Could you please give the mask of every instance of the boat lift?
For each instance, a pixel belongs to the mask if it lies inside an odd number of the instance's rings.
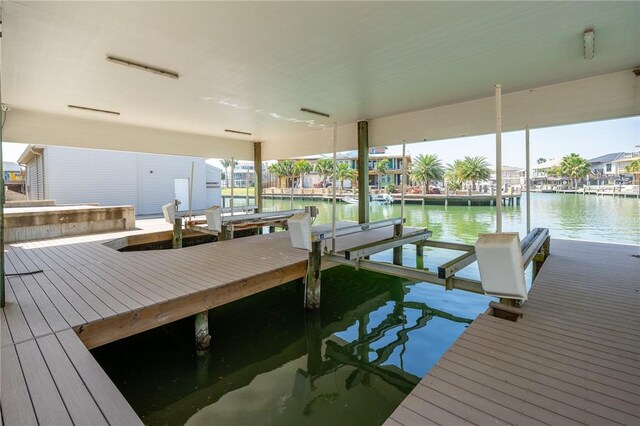
[[[430,240],[433,232],[425,228],[405,234],[398,233],[395,229],[393,237],[338,252],[334,251],[335,238],[389,226],[402,227],[403,220],[399,218],[338,228],[334,231],[314,230],[305,224],[309,221],[302,215],[295,215],[289,221],[293,247],[309,250],[309,265],[305,281],[305,308],[318,308],[320,300],[320,281],[321,259],[334,263],[422,282],[426,282],[443,286],[448,290],[460,290],[500,297],[501,304],[515,306],[526,298],[526,288],[524,295],[521,291],[515,293],[503,290],[505,286],[509,288],[514,281],[524,282],[524,271],[533,260],[535,275],[549,253],[549,230],[545,228],[535,228],[520,242],[520,252],[507,252],[506,257],[511,256],[515,265],[515,278],[505,275],[506,284],[496,290],[490,286],[483,287],[481,280],[457,277],[456,273],[478,260],[476,246],[464,244]],[[416,244],[417,268],[402,266],[394,254],[394,263],[369,260],[371,255],[392,249],[401,251],[404,244]],[[424,246],[460,251],[464,254],[438,266],[437,273],[423,268],[423,250]],[[486,264],[485,270],[503,267],[486,262],[500,263],[510,259],[484,256],[480,263]],[[496,235],[512,235],[517,239],[517,234],[489,234],[489,241]],[[518,280],[517,274],[521,268],[522,279]],[[478,246],[481,251],[485,248]]]

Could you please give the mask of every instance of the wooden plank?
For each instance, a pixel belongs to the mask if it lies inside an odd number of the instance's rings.
[[[94,294],[65,269],[58,269],[52,272],[59,277],[67,285],[63,286],[58,286],[59,289],[71,290],[74,293],[103,318],[116,315],[116,312],[108,306]],[[76,299],[71,293],[67,292],[65,295],[69,301],[70,298]]]
[[[59,425],[72,425],[71,419],[51,375],[36,343],[33,339],[16,345],[16,350],[20,361],[27,386],[29,390],[34,409],[39,423]]]
[[[55,335],[51,334],[37,339],[37,343],[59,391],[72,420],[74,424],[99,425],[104,425],[108,424],[102,413],[84,384]]]
[[[142,423],[129,404],[104,372],[88,350],[82,344],[76,335],[70,329],[62,332],[57,333],[56,336],[79,375],[108,422],[113,425],[142,425]]]
[[[70,326],[60,313],[57,308],[42,290],[33,276],[22,276],[22,283],[31,296],[36,305],[52,331],[60,331],[69,328]]]
[[[10,331],[13,342],[18,342],[27,340],[33,337],[31,330],[14,294],[8,279],[5,279],[5,307],[3,308],[6,318],[6,323]]]
[[[63,279],[56,271],[45,271],[44,275],[53,286],[65,299],[87,322],[94,321],[102,318],[102,316],[94,309],[77,293]],[[41,285],[48,286],[48,283],[41,282]],[[50,290],[49,294],[53,294]],[[39,276],[37,280],[41,279]],[[108,312],[113,312],[109,310]]]
[[[4,309],[0,313],[0,325],[1,329],[0,333],[1,339],[1,345],[2,347],[13,344],[13,341],[6,321]]]
[[[2,354],[1,372],[2,402],[2,415],[4,423],[8,425],[33,425],[37,424],[36,416],[18,358],[14,345],[1,348]]]
[[[40,311],[35,302],[29,293],[20,277],[9,278],[9,282],[12,289],[28,324],[33,336],[39,336],[50,333],[52,332],[51,328]]]
[[[70,327],[81,324],[87,321],[78,312],[67,300],[48,278],[45,274],[34,275],[35,285],[38,285],[43,293],[48,297],[63,317]],[[92,318],[97,319],[100,317],[93,311],[94,316]]]
[[[75,329],[82,342],[89,348],[93,348],[183,318],[228,303],[301,277],[306,273],[306,261],[266,273],[236,281],[223,286],[219,286],[160,304],[125,314],[77,327]]]

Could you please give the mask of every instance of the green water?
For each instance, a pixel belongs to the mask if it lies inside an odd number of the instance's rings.
[[[146,424],[305,425],[347,424],[352,425],[377,425],[382,423],[463,331],[470,321],[486,309],[489,298],[459,291],[446,292],[443,288],[425,283],[410,283],[398,278],[340,267],[323,272],[322,307],[317,314],[306,313],[302,308],[303,287],[300,282],[293,282],[210,311],[211,350],[198,355],[193,348],[193,320],[189,318],[91,351]],[[552,237],[573,238],[640,244],[640,204],[636,199],[547,194],[534,194],[532,198],[532,224],[551,228]],[[493,231],[495,226],[494,207],[452,207],[407,205],[406,212],[408,226],[429,226],[434,232],[433,238],[473,243],[478,233]],[[525,232],[525,210],[520,207],[505,207],[503,229]],[[432,268],[458,254],[444,250],[425,250],[425,266]],[[398,216],[399,206],[371,206],[371,221]],[[357,219],[357,206],[339,205],[338,220]],[[331,205],[316,203],[320,208],[319,222],[330,222]],[[415,265],[415,252],[411,246],[403,250],[405,265]],[[266,201],[267,209],[288,209],[289,201]],[[459,275],[477,278],[477,269],[472,265]],[[390,253],[380,253],[373,258],[390,261]]]

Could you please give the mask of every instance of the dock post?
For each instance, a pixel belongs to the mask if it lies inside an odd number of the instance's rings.
[[[358,150],[357,165],[358,175],[357,179],[358,187],[358,223],[369,223],[369,148],[368,127],[368,121],[358,121],[357,133]]]
[[[393,264],[396,265],[402,265],[403,261],[402,256],[402,252],[403,246],[393,247]],[[397,237],[401,237],[403,233],[403,225],[402,223],[400,224],[394,225],[393,234],[394,238]]]
[[[307,273],[304,280],[305,286],[305,298],[304,305],[306,309],[316,309],[320,307],[321,275],[321,261],[322,241],[316,241],[312,243],[312,250],[309,254],[308,259],[308,264]]]
[[[204,350],[209,348],[211,337],[209,333],[208,314],[208,309],[195,315],[195,336],[196,348],[199,350]]]
[[[422,243],[418,243],[417,245],[416,243],[416,268],[421,270],[424,269],[424,246]]]
[[[173,249],[181,248],[182,246],[182,218],[180,217],[176,217],[174,222],[173,231],[173,238],[172,245]]]
[[[262,213],[263,209],[263,186],[262,153],[261,142],[254,142],[254,171],[255,175],[254,182],[254,197],[255,203],[258,207],[257,213]]]
[[[533,279],[535,279],[545,260],[550,254],[550,237],[547,237],[539,251],[533,258],[533,265],[532,267]]]

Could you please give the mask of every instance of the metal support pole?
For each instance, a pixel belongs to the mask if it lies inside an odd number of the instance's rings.
[[[400,216],[402,220],[402,223],[404,223],[404,218],[405,196],[406,188],[405,184],[406,180],[406,163],[405,159],[406,155],[406,142],[407,141],[403,140],[402,151],[402,175],[401,180],[402,178],[401,185],[401,201]],[[424,197],[423,200],[424,203]]]
[[[525,129],[526,161],[526,174],[525,178],[526,182],[526,210],[527,234],[531,233],[531,226],[530,193],[530,136],[529,125],[527,124]]]
[[[249,198],[249,185],[250,177],[249,179],[250,174],[248,169],[246,170],[245,185],[246,192],[245,205],[245,210],[248,214]]]
[[[403,263],[402,254],[403,246],[402,245],[393,248],[393,265],[402,265]],[[393,237],[398,237],[402,236],[403,232],[403,226],[401,222],[400,224],[394,225],[393,232]]]
[[[358,179],[358,217],[359,223],[369,223],[369,217],[369,153],[368,130],[368,121],[358,121],[358,155],[357,159]]]
[[[262,163],[261,142],[254,142],[254,170],[255,174],[254,187],[254,195],[255,203],[258,207],[258,213],[263,213],[263,204],[262,189],[263,191],[262,176],[263,172],[262,167]]]
[[[321,259],[322,241],[316,241],[312,243],[312,250],[309,254],[308,259],[308,267],[304,282],[305,284],[305,296],[304,305],[306,309],[316,309],[320,307],[321,275]]]
[[[208,314],[208,309],[195,315],[195,338],[196,348],[199,350],[203,350],[208,349],[210,345],[211,337],[209,333]]]
[[[498,233],[502,232],[502,163],[501,134],[502,129],[501,120],[501,85],[497,84],[495,87],[496,109],[496,201],[496,232]]]
[[[335,121],[333,124],[333,160],[332,185],[333,189],[332,194],[332,236],[331,243],[332,241],[331,252],[335,252],[336,246],[336,241],[335,237],[336,231],[336,201],[336,188],[337,166],[337,124]]]
[[[231,177],[230,198],[230,205],[231,211],[230,213],[232,217],[234,214],[234,169],[235,161],[233,157],[231,158],[230,173]]]
[[[188,215],[190,221],[192,218],[193,191],[194,179],[194,173],[195,163],[196,162],[192,161],[191,168],[191,170],[189,182],[189,198],[188,203],[189,201],[188,207],[189,211]]]

